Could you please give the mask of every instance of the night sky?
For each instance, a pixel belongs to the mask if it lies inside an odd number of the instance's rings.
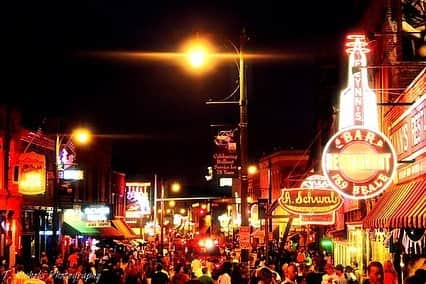
[[[130,177],[136,175],[149,176],[155,173],[168,177],[175,177],[190,183],[202,181],[207,166],[211,164],[212,136],[211,124],[238,123],[239,106],[205,105],[209,99],[219,100],[228,96],[234,89],[238,74],[233,61],[221,64],[204,76],[191,76],[172,61],[138,60],[116,57],[99,56],[105,51],[160,52],[176,52],[184,39],[197,35],[207,35],[218,44],[218,49],[224,52],[232,52],[231,41],[238,45],[240,33],[244,28],[250,38],[245,48],[250,53],[286,54],[286,57],[257,61],[247,61],[248,101],[249,160],[253,161],[278,149],[306,149],[312,143],[316,118],[327,115],[331,104],[335,102],[340,83],[345,74],[341,62],[345,58],[341,44],[345,34],[355,28],[367,1],[200,1],[9,1],[1,5],[3,80],[1,102],[18,107],[23,112],[25,125],[36,130],[44,120],[56,119],[84,123],[113,144],[113,168],[126,173]]]

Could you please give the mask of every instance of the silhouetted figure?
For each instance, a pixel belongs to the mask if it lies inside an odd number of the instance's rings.
[[[160,263],[158,263],[156,267],[156,271],[153,273],[151,283],[154,284],[167,284],[169,279],[168,275],[164,272],[162,271],[163,269],[163,265]]]

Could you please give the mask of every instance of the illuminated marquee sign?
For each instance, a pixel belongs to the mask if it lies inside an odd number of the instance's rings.
[[[425,158],[426,149],[426,95],[423,95],[392,124],[390,130],[390,138],[395,148],[398,160],[399,161],[406,161],[407,163],[398,164],[397,172],[398,182],[404,182],[421,175],[426,169],[426,156]]]
[[[322,169],[329,183],[340,193],[347,198],[356,199],[362,199],[374,197],[382,192],[391,183],[396,167],[396,154],[388,138],[379,132],[368,129],[356,127],[341,130],[330,139],[324,149],[322,160]]]
[[[26,195],[35,195],[44,193],[46,188],[46,165],[45,156],[32,152],[28,153],[22,153],[19,158],[18,165],[19,163],[19,193]]]
[[[343,200],[339,194],[333,190],[324,177],[319,175],[314,175],[304,180],[302,183],[300,188],[296,188],[282,189],[282,194],[278,201],[281,206],[290,213],[301,215],[324,214],[333,212],[342,206]]]
[[[366,55],[369,51],[364,35],[348,35],[346,44],[349,60],[348,85],[346,89],[342,91],[340,97],[339,130],[328,142],[323,152],[322,159],[322,170],[329,183],[334,188],[345,197],[351,199],[365,199],[373,197],[384,191],[391,183],[395,172],[397,161],[395,151],[390,141],[383,133],[379,132],[376,94],[368,87],[367,60]]]
[[[83,209],[84,215],[84,219],[87,221],[91,221],[96,223],[98,221],[106,221],[110,219],[111,212],[111,208],[108,206],[90,206]]]
[[[65,180],[83,180],[84,178],[84,171],[76,169],[73,169],[69,170],[64,170],[63,173],[63,177],[61,177]]]
[[[341,206],[343,202],[341,197],[334,190],[314,189],[292,188],[287,189],[283,189],[281,197],[279,199],[279,204],[285,209],[291,213],[296,214],[305,214],[324,213],[328,213],[333,211],[337,209]]]
[[[409,159],[413,159],[426,152],[426,95],[424,95],[412,105],[412,106],[391,125],[390,138],[395,148],[399,160]]]
[[[367,59],[366,55],[369,51],[363,35],[350,35],[347,37],[348,41],[346,44],[347,48],[346,50],[349,56],[348,85],[346,89],[341,92],[340,96],[339,129],[355,126],[365,127],[369,129],[378,130],[378,125],[377,102],[375,93],[369,88],[368,84],[367,63]]]
[[[127,224],[136,224],[139,218],[143,217],[142,216],[151,214],[150,199],[151,182],[126,182],[126,208],[125,215]]]

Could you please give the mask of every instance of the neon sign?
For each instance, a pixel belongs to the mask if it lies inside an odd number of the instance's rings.
[[[328,190],[293,188],[288,189],[284,189],[281,196],[279,200],[279,204],[291,213],[296,214],[300,214],[329,213],[339,208],[343,203],[343,201],[339,194],[332,190]]]
[[[19,192],[24,195],[32,195],[43,194],[46,189],[46,165],[45,156],[32,152],[28,153],[23,153],[20,155],[18,163],[20,172],[18,185],[19,187]]]
[[[364,35],[350,35],[347,37],[348,41],[346,44],[347,48],[346,50],[349,56],[348,85],[346,89],[341,92],[340,98],[339,129],[355,126],[359,126],[374,130],[378,130],[378,121],[376,95],[368,86],[367,61],[366,55],[369,51]]]
[[[139,218],[143,216],[143,215],[147,215],[151,214],[150,201],[149,196],[149,192],[151,184],[149,183],[144,182],[140,183],[126,183],[127,190],[126,195],[126,208],[125,217],[133,219],[134,218]]]
[[[111,211],[110,207],[106,206],[92,206],[84,208],[84,214],[85,220],[90,221],[104,221],[108,220],[110,215]]]
[[[335,134],[328,142],[324,149],[322,161],[322,167],[324,174],[332,186],[345,197],[353,199],[362,199],[374,197],[382,192],[391,183],[396,167],[396,154],[388,138],[381,133],[365,128],[354,127],[342,130]]]
[[[398,159],[402,160],[405,159],[412,159],[419,156],[426,151],[426,95],[424,95],[419,99],[391,125],[390,134],[390,138],[396,149]]]
[[[396,170],[397,161],[395,151],[390,141],[383,133],[379,132],[376,94],[368,87],[367,60],[366,55],[369,51],[364,35],[350,35],[346,44],[349,57],[348,87],[342,91],[340,97],[339,130],[328,142],[324,149],[322,157],[322,171],[330,185],[345,197],[351,199],[365,199],[373,197],[384,191],[391,183]]]
[[[314,175],[305,179],[302,183],[300,188],[294,188],[282,189],[281,197],[278,200],[279,204],[286,210],[291,213],[301,215],[326,214],[333,212],[342,206],[343,200],[339,194],[333,190],[325,178],[319,175]]]

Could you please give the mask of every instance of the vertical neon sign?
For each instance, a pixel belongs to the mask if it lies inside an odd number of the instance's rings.
[[[339,129],[355,126],[359,126],[374,130],[378,130],[378,120],[376,96],[374,92],[368,87],[367,59],[366,54],[370,51],[367,47],[364,35],[350,35],[346,38],[348,39],[346,52],[349,54],[348,79],[348,87],[341,92],[340,99]]]
[[[332,187],[346,198],[355,199],[366,199],[376,196],[385,190],[391,183],[395,172],[397,161],[395,151],[389,139],[379,131],[376,95],[368,86],[367,61],[366,55],[369,51],[364,35],[349,35],[347,39],[347,51],[349,58],[348,87],[340,93],[339,131],[328,141],[324,149],[322,157],[322,167],[324,175]]]

